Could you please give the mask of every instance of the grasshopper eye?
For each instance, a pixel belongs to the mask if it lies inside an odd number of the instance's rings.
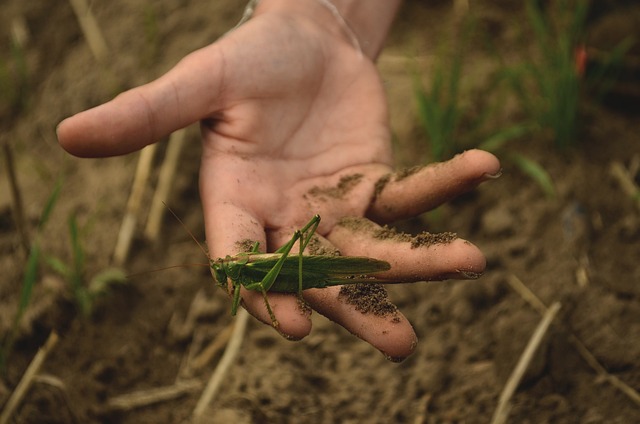
[[[225,288],[227,284],[227,276],[225,272],[220,265],[214,264],[212,267],[215,279],[219,286]]]

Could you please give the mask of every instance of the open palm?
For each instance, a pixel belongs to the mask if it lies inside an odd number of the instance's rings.
[[[365,255],[390,261],[392,268],[384,278],[406,281],[468,276],[482,272],[486,263],[476,247],[462,240],[418,249],[399,242],[381,241],[339,224],[342,217],[367,217],[381,223],[421,213],[469,189],[500,171],[497,159],[486,153],[472,150],[439,167],[429,167],[397,182],[392,177],[383,192],[376,193],[376,183],[391,172],[390,136],[384,90],[374,65],[339,34],[326,30],[311,20],[293,19],[285,14],[263,13],[214,44],[186,56],[172,71],[155,81],[122,94],[114,100],[65,120],[58,128],[59,139],[64,148],[78,156],[107,156],[133,152],[192,122],[201,121],[203,146],[200,183],[208,244],[213,258],[238,253],[238,243],[248,239],[261,242],[261,247],[273,251],[288,240],[293,232],[317,213],[323,217],[318,232],[322,239],[347,255]],[[392,357],[403,358],[410,354],[416,342],[412,327],[401,314],[398,319],[364,315],[338,299],[338,288],[308,290],[303,294],[311,306]],[[270,294],[270,302],[284,335],[298,340],[308,334],[312,326],[307,314],[302,313],[294,295]],[[263,322],[271,322],[260,293],[248,292],[242,295],[245,307]]]

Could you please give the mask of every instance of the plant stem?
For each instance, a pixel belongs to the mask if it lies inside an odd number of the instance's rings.
[[[14,163],[13,153],[9,143],[5,141],[2,144],[7,175],[10,186],[12,198],[12,209],[16,228],[20,237],[21,245],[26,255],[29,255],[30,243],[28,232],[26,228],[22,198],[15,170]]]
[[[28,391],[35,377],[49,354],[58,341],[58,333],[52,332],[49,336],[44,346],[40,348],[38,352],[28,367],[18,385],[5,405],[0,417],[0,424],[4,424],[8,423],[14,411],[18,406]]]

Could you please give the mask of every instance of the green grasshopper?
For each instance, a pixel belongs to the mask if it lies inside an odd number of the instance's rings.
[[[368,274],[389,270],[390,266],[388,262],[365,257],[314,255],[303,255],[304,250],[311,240],[320,222],[320,215],[315,215],[302,229],[295,231],[290,241],[272,253],[259,253],[259,242],[254,243],[251,251],[210,261],[212,272],[218,284],[227,290],[227,282],[230,281],[233,288],[232,316],[236,314],[240,301],[240,288],[261,292],[273,326],[277,328],[278,324],[267,297],[267,292],[297,293],[301,297],[303,290],[372,281]],[[289,255],[297,240],[299,240],[299,255]]]

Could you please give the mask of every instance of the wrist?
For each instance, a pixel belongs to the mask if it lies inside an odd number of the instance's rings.
[[[312,23],[326,33],[337,39],[350,45],[359,52],[362,53],[358,39],[338,10],[329,0],[258,0],[255,11],[255,16],[265,13],[278,13],[284,16],[287,16],[299,22],[307,21]]]
[[[360,42],[363,52],[372,59],[376,59],[383,47],[389,31],[402,0],[330,0],[347,22],[356,35]]]

